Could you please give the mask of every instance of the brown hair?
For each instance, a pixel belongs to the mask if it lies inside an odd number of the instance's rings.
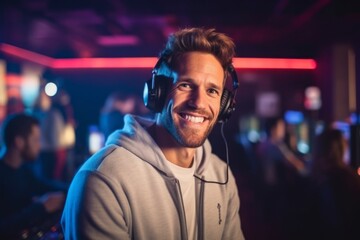
[[[232,59],[235,55],[235,45],[231,38],[222,33],[215,32],[215,29],[191,28],[186,28],[178,31],[174,33],[169,36],[168,41],[164,50],[160,53],[160,57],[164,60],[170,68],[173,68],[176,61],[178,57],[187,52],[197,51],[211,54],[215,56],[221,64],[225,71],[232,63]]]
[[[17,114],[12,114],[7,117],[4,123],[3,128],[3,140],[5,144],[5,146],[10,147],[14,144],[15,138],[19,136],[23,138],[26,138],[31,134],[33,125],[34,126],[39,126],[39,120],[33,116],[23,113],[15,113]]]

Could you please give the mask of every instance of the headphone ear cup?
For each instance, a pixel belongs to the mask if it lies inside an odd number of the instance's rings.
[[[225,89],[222,94],[220,104],[220,110],[218,118],[218,122],[220,123],[225,122],[229,119],[232,113],[235,109],[235,103],[233,97],[233,93]]]
[[[168,91],[173,81],[173,79],[169,77],[162,75],[155,75],[145,83],[143,94],[143,100],[146,107],[150,110],[156,113],[161,112],[161,111],[164,106],[166,99]],[[154,84],[154,88],[152,88],[153,82]]]
[[[156,94],[155,90],[157,89],[152,89],[152,79],[150,79],[145,82],[143,93],[143,100],[144,104],[149,110],[154,111],[155,109],[155,103],[157,102],[154,100],[158,98],[156,98]]]

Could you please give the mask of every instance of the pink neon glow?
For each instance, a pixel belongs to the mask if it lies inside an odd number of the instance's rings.
[[[55,59],[7,44],[0,44],[0,50],[7,54],[51,68],[58,69],[83,69],[94,68],[98,69],[111,68],[153,68],[157,60],[157,57],[135,57],[113,58],[83,58],[61,59]],[[315,59],[305,59],[271,58],[234,58],[233,63],[234,67],[238,69],[294,69],[311,70],[316,69],[317,65]]]
[[[157,59],[153,57],[135,57],[133,58],[84,58],[62,59],[54,59],[52,66],[52,68],[57,69],[64,69],[87,68],[152,68],[156,63]]]
[[[35,63],[48,67],[51,67],[53,60],[54,59],[40,54],[20,48],[7,44],[0,44],[0,50],[10,55]]]
[[[234,58],[233,63],[235,68],[239,68],[260,69],[316,69],[316,61],[312,59],[292,59],[270,58]]]
[[[136,45],[139,43],[139,39],[135,36],[127,35],[129,36],[102,36],[97,39],[97,42],[101,45],[106,46],[110,46],[131,45]]]

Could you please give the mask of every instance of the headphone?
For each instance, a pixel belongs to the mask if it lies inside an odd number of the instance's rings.
[[[173,78],[163,75],[156,75],[162,63],[165,63],[163,57],[160,57],[152,71],[152,77],[145,84],[143,94],[143,98],[145,106],[152,111],[156,113],[161,112],[164,106],[168,92],[172,86]],[[227,69],[227,71],[231,77],[233,82],[232,87],[232,91],[224,89],[221,97],[220,106],[220,110],[219,115],[217,121],[220,123],[226,122],[230,118],[231,114],[235,111],[235,98],[237,90],[239,84],[236,72],[234,67],[231,64]]]

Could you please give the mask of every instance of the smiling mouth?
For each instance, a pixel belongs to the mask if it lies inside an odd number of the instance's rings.
[[[181,117],[188,121],[195,123],[203,123],[205,119],[204,117],[196,116],[194,116],[186,114],[180,114]]]

